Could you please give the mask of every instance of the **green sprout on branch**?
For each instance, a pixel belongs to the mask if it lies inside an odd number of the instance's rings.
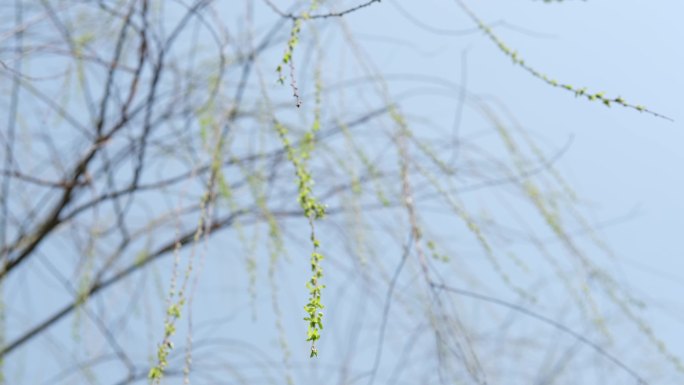
[[[292,23],[292,27],[290,31],[290,36],[287,43],[286,48],[281,61],[276,68],[278,75],[278,82],[283,85],[285,80],[284,71],[284,67],[288,66],[290,70],[290,83],[294,97],[296,101],[296,106],[300,107],[302,103],[296,82],[295,73],[295,68],[293,60],[294,51],[299,42],[299,36],[301,29],[303,20],[309,20],[311,13],[317,9],[319,5],[319,0],[312,0],[307,11],[304,12],[298,17],[293,18]]]
[[[581,88],[565,83],[560,82],[539,71],[525,62],[519,55],[518,52],[512,49],[507,45],[493,32],[492,28],[487,25],[473,12],[468,8],[462,0],[456,0],[459,5],[478,26],[498,47],[502,52],[511,58],[514,64],[518,65],[526,70],[535,77],[554,87],[564,89],[575,94],[576,97],[584,97],[590,101],[598,101],[609,107],[614,104],[641,112],[647,113],[657,117],[672,121],[673,119],[649,109],[642,105],[634,104],[630,103],[620,96],[612,98],[605,95],[605,92],[588,93],[587,88]]]
[[[313,180],[309,171],[305,165],[313,148],[315,135],[321,125],[317,116],[311,130],[304,135],[303,143],[299,151],[293,146],[288,137],[288,131],[286,127],[276,120],[274,126],[286,151],[287,157],[294,167],[298,183],[298,201],[311,228],[311,240],[313,247],[310,260],[311,271],[312,275],[306,285],[309,292],[309,301],[304,307],[307,315],[304,319],[308,323],[307,341],[311,341],[311,347],[310,358],[319,355],[315,344],[320,338],[320,332],[323,327],[322,319],[323,315],[321,311],[324,307],[321,301],[321,291],[326,287],[320,283],[323,276],[321,264],[324,257],[320,252],[320,242],[315,235],[315,221],[324,217],[325,213],[325,206],[317,201],[312,192]]]

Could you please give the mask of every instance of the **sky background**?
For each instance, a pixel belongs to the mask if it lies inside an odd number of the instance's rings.
[[[684,49],[677,48],[677,40],[684,36],[684,26],[678,19],[684,12],[684,3],[667,1],[569,1],[549,4],[538,1],[506,1],[472,2],[471,7],[485,22],[496,25],[495,32],[533,67],[562,82],[625,98],[672,118],[672,122],[618,107],[607,108],[599,103],[590,103],[562,90],[552,88],[512,63],[491,41],[478,32],[461,36],[447,36],[449,32],[466,32],[474,26],[452,1],[432,1],[422,2],[390,1],[354,15],[348,21],[358,33],[395,38],[397,43],[365,41],[366,50],[375,56],[378,67],[387,72],[423,73],[461,82],[461,63],[466,52],[468,89],[475,93],[493,95],[508,107],[522,125],[551,145],[560,148],[570,139],[572,144],[556,164],[581,198],[594,209],[593,220],[610,224],[599,231],[601,235],[624,263],[623,273],[638,292],[661,306],[662,313],[652,320],[675,351],[684,355],[684,334],[681,323],[684,319],[684,200],[684,149],[684,116],[682,112],[684,81]],[[444,31],[446,36],[435,35],[405,17],[406,13],[430,27]],[[378,20],[382,20],[382,31],[378,31]]]
[[[403,1],[386,1],[350,16],[347,21],[376,66],[385,74],[422,74],[450,80],[457,84],[465,83],[469,91],[482,95],[492,95],[513,112],[518,122],[551,148],[561,148],[570,140],[570,147],[555,164],[588,208],[594,224],[606,224],[598,232],[621,260],[621,271],[613,271],[652,304],[649,320],[675,353],[684,355],[684,301],[684,201],[684,150],[684,127],[682,109],[684,82],[684,50],[677,47],[677,40],[684,35],[684,26],[680,21],[684,6],[681,2],[601,1],[571,1],[547,4],[537,1],[506,1],[474,2],[470,6],[484,21],[495,26],[497,35],[524,58],[528,64],[559,81],[624,98],[672,118],[673,122],[618,107],[607,108],[599,103],[590,103],[562,90],[550,87],[513,64],[481,33],[473,31],[473,24],[452,1],[407,2]],[[411,106],[429,116],[449,116],[443,104],[419,100]],[[461,68],[464,62],[468,64],[465,79]],[[468,122],[467,108],[462,119]]]
[[[509,29],[497,29],[498,34],[539,70],[571,84],[623,96],[673,118],[675,123],[614,107],[608,109],[597,103],[588,103],[544,84],[510,63],[483,37],[469,39],[469,88],[497,96],[507,104],[524,126],[559,145],[569,137],[573,138],[571,147],[557,164],[582,198],[595,207],[595,220],[600,221],[629,216],[626,220],[601,230],[601,235],[624,263],[624,273],[638,292],[660,306],[661,313],[651,319],[655,327],[679,356],[684,355],[684,304],[682,300],[684,271],[684,186],[684,149],[684,126],[682,109],[684,82],[684,52],[675,42],[684,35],[684,27],[676,16],[684,13],[684,4],[679,2],[601,1],[573,1],[549,4],[530,1],[474,3],[472,7],[485,21],[502,19],[511,24],[552,37],[534,38]],[[403,5],[414,14],[434,21],[433,25],[448,28],[460,28],[468,26],[453,8],[451,12],[429,13],[436,8]],[[502,74],[500,79],[494,78],[491,73]],[[451,62],[459,60],[452,55]]]
[[[680,48],[684,32],[684,3],[677,1],[570,1],[547,3],[539,1],[508,0],[468,2],[474,12],[530,65],[560,81],[617,96],[672,118],[674,122],[616,106],[609,108],[546,85],[515,64],[475,27],[454,1],[410,1],[386,0],[344,17],[347,24],[374,65],[391,80],[393,74],[420,74],[464,85],[469,92],[497,101],[513,113],[517,122],[551,153],[569,145],[554,164],[578,195],[598,233],[619,258],[619,270],[612,272],[649,303],[648,321],[673,352],[684,358],[684,171],[684,116],[682,91],[684,87],[684,49]],[[236,336],[254,335],[248,339],[267,350],[278,349],[272,334],[259,335],[261,330],[272,328],[271,303],[262,300],[256,322],[243,289],[247,284],[244,270],[237,269],[228,276],[208,265],[197,299],[197,339],[204,335],[220,344],[217,335]],[[335,342],[322,342],[335,354],[324,353],[317,364],[295,358],[296,383],[332,382],[324,369],[343,354],[331,347],[346,343],[344,335],[359,326],[357,312],[365,306],[364,292],[358,287],[346,291],[344,279],[331,284],[331,296],[359,297],[358,303],[342,305],[327,317],[338,319],[335,325],[347,325],[334,336]],[[438,125],[453,125],[455,106],[421,97],[407,98],[405,108],[432,118]],[[283,309],[300,309],[306,299],[302,284],[303,270],[285,272],[279,288]],[[23,350],[9,373],[31,379],[22,383],[48,383],[59,367],[50,367],[42,373],[32,373],[28,362],[44,353],[42,345]],[[286,326],[295,356],[302,356],[301,313],[285,316]],[[259,361],[260,351],[241,350],[226,337],[227,355],[238,367]],[[338,29],[325,30],[322,41],[334,61],[341,36]],[[271,26],[275,15],[260,2],[256,2],[255,24],[264,28]],[[362,341],[356,345],[357,362],[367,364],[376,350]],[[26,314],[40,319],[43,298],[26,306]],[[69,340],[70,325],[66,322],[53,331],[53,338]],[[412,86],[389,80],[390,90],[397,96]],[[462,116],[464,128],[478,118],[466,107]],[[224,254],[220,245],[212,245],[207,255]],[[282,52],[279,46],[270,51],[276,62]],[[162,278],[170,263],[159,264]],[[282,96],[287,98],[290,88],[282,86]],[[119,367],[104,368],[115,376]],[[146,346],[158,337],[147,335]],[[223,301],[232,303],[224,308],[215,306]],[[234,15],[226,8],[227,20]],[[280,353],[268,352],[277,360]],[[269,299],[267,291],[258,298]],[[255,372],[264,368],[255,363]],[[271,63],[262,64],[270,71]],[[59,351],[53,346],[51,354]]]

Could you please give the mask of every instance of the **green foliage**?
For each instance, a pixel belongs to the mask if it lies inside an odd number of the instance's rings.
[[[318,251],[319,243],[313,234],[311,238],[314,245],[314,250],[311,255],[311,270],[313,274],[310,280],[306,285],[309,290],[309,302],[304,306],[307,316],[303,319],[308,322],[307,341],[311,341],[311,352],[310,357],[317,356],[318,352],[315,345],[316,341],[320,339],[320,332],[323,328],[322,318],[323,314],[321,311],[324,307],[321,301],[321,291],[325,286],[320,284],[320,280],[323,276],[323,272],[321,266],[321,262],[324,257]]]
[[[373,183],[377,199],[384,207],[389,207],[390,203],[379,180],[382,176],[376,165],[374,163],[362,148],[357,144],[356,140],[349,130],[349,129],[344,122],[338,122],[336,123],[342,132],[349,146],[353,149],[355,154],[361,162]],[[356,183],[353,179],[353,191],[357,193],[361,191],[360,183]]]
[[[311,271],[312,275],[306,286],[309,291],[309,299],[304,308],[308,316],[303,319],[308,323],[307,341],[311,341],[311,357],[317,356],[316,341],[320,340],[320,331],[323,327],[322,319],[323,315],[321,311],[324,307],[321,301],[321,291],[325,286],[320,283],[323,273],[321,263],[324,257],[319,251],[320,243],[315,234],[315,221],[324,217],[325,213],[325,206],[317,201],[312,190],[314,182],[307,167],[307,161],[311,156],[315,141],[315,134],[320,130],[320,116],[316,113],[311,130],[305,133],[299,151],[294,147],[288,137],[288,129],[278,121],[274,120],[274,127],[286,152],[288,159],[294,167],[298,185],[298,201],[310,225],[311,233],[310,237],[313,247],[310,260]],[[316,87],[320,89],[320,84]]]
[[[274,126],[286,151],[287,157],[294,167],[296,176],[298,181],[298,201],[303,210],[306,217],[313,219],[321,219],[325,214],[325,206],[317,202],[312,193],[313,180],[310,173],[306,167],[306,160],[310,158],[310,147],[305,144],[302,147],[302,151],[297,151],[293,146],[287,135],[288,131],[286,127],[276,120]]]
[[[166,319],[164,323],[164,333],[163,342],[157,347],[157,365],[151,368],[148,374],[148,379],[150,379],[153,384],[158,384],[163,377],[164,371],[168,364],[168,356],[174,347],[171,338],[176,332],[175,323],[181,316],[181,310],[185,302],[183,297],[176,302],[169,305],[166,314]]]
[[[487,25],[473,12],[468,8],[462,0],[457,0],[462,9],[475,21],[478,26],[497,46],[503,53],[510,57],[514,64],[518,65],[527,71],[535,77],[540,79],[553,87],[563,89],[573,93],[577,97],[583,97],[590,101],[595,101],[603,103],[607,108],[614,104],[641,112],[645,112],[657,117],[672,121],[672,119],[666,116],[648,109],[642,105],[630,103],[620,96],[614,97],[607,97],[604,92],[589,92],[586,87],[579,87],[569,84],[560,82],[536,69],[525,62],[515,50],[511,48],[493,32],[492,28]]]
[[[446,263],[452,260],[445,250],[428,234],[431,223],[429,214],[422,218],[419,209],[427,194],[441,198],[452,212],[454,220],[463,226],[464,232],[474,238],[484,252],[495,272],[505,284],[523,297],[532,297],[510,280],[508,266],[501,264],[499,251],[496,247],[497,238],[491,236],[494,222],[475,215],[460,196],[461,182],[468,179],[469,175],[461,175],[462,169],[443,159],[445,142],[422,140],[415,127],[409,127],[407,120],[389,96],[389,86],[384,90],[388,115],[397,129],[392,138],[398,148],[399,178],[394,168],[384,157],[376,162],[375,151],[379,149],[375,137],[365,144],[366,136],[353,134],[339,117],[335,128],[344,136],[347,146],[343,153],[334,141],[329,147],[337,153],[330,155],[340,166],[335,171],[350,179],[349,190],[353,204],[341,201],[342,214],[352,213],[360,217],[368,214],[366,203],[360,197],[365,183],[373,183],[383,210],[395,204],[392,209],[406,209],[415,246],[406,252],[406,256],[415,251],[424,270],[426,282],[432,287],[433,271],[428,271],[429,257],[446,264],[437,268],[447,268]],[[229,156],[231,166],[239,169],[244,180],[234,179],[228,180],[222,169],[224,165],[223,149],[228,141],[220,132],[226,121],[219,121],[221,110],[208,103],[197,112],[199,134],[205,151],[198,156],[207,155],[208,162],[192,160],[192,176],[195,177],[195,165],[201,165],[203,172],[210,170],[209,184],[199,203],[201,212],[194,239],[196,245],[210,228],[212,216],[209,209],[214,200],[214,189],[233,214],[249,210],[250,218],[243,223],[256,226],[246,262],[250,295],[255,302],[257,291],[257,274],[256,243],[264,237],[263,228],[268,230],[268,247],[270,255],[269,276],[271,282],[273,307],[286,369],[290,355],[280,311],[275,277],[278,269],[277,258],[286,253],[279,221],[280,212],[270,206],[268,193],[271,181],[261,167],[279,171],[279,165],[269,163],[282,161],[280,149],[269,153],[273,138],[267,140],[261,151],[250,151],[248,161],[242,153]],[[303,318],[307,325],[306,340],[311,343],[310,358],[319,354],[317,346],[322,336],[324,304],[322,294],[325,289],[323,263],[325,256],[316,232],[318,221],[326,217],[326,206],[321,203],[314,193],[314,176],[310,164],[317,146],[317,136],[321,128],[321,97],[323,88],[320,65],[314,73],[314,93],[313,122],[300,136],[294,137],[286,125],[274,118],[272,125],[269,118],[280,105],[271,106],[267,91],[262,94],[266,111],[248,105],[237,105],[233,112],[242,119],[253,119],[261,123],[268,120],[266,135],[272,135],[271,129],[275,129],[282,148],[293,169],[297,192],[297,201],[310,228],[310,244],[308,266],[310,272],[305,285],[308,291],[308,301],[303,307],[307,316]],[[575,250],[567,229],[573,224],[567,219],[574,219],[582,224],[581,218],[568,218],[564,215],[573,209],[561,206],[554,190],[551,194],[529,174],[529,161],[519,149],[509,129],[486,112],[482,115],[492,122],[513,161],[499,164],[509,180],[523,200],[531,204],[537,219],[541,219],[556,237],[567,244],[584,268],[581,272],[589,274],[604,285],[613,302],[623,307],[622,311],[634,321],[660,352],[681,368],[681,362],[665,348],[665,344],[654,335],[646,322],[633,312],[629,298],[615,286],[612,281],[588,262],[580,250]],[[178,240],[174,253],[176,258],[164,308],[160,342],[156,348],[155,361],[147,374],[150,381],[155,384],[160,383],[169,365],[180,318],[187,318],[192,298],[186,291],[186,283],[192,270],[192,253],[184,276],[178,273],[181,244]],[[523,68],[552,87],[564,89],[583,99],[598,102],[606,106],[617,105],[663,117],[639,105],[630,104],[621,97],[609,97],[603,92],[593,92],[557,81],[531,67],[512,49],[502,42],[492,29],[468,11],[480,28],[514,64]],[[546,240],[530,235],[537,249],[547,257],[573,298],[599,327],[607,329],[599,311],[601,303],[592,298],[595,289],[583,276],[578,284],[574,284],[551,251],[545,249]],[[311,0],[308,10],[298,16],[280,15],[291,19],[292,25],[283,56],[276,69],[279,83],[284,84],[286,67],[289,68],[292,88],[299,108],[301,104],[295,81],[294,53],[301,43],[302,26],[308,21],[329,16],[311,14],[318,6],[318,1]],[[454,336],[466,335],[468,331],[460,326],[432,301],[420,297],[421,293],[411,293],[423,301],[425,316],[430,320],[430,326],[439,337],[442,330],[456,326]],[[88,300],[94,275],[92,254],[88,254],[75,301],[76,309]],[[373,246],[378,239],[374,228],[358,226],[346,226],[345,231],[358,233],[361,244]],[[369,278],[383,278],[383,263],[374,264],[361,260],[359,272]],[[76,38],[75,57],[78,67],[89,61],[83,59],[89,48],[91,37]],[[250,243],[238,215],[230,226],[242,244]],[[134,266],[142,267],[151,260],[152,251],[144,250],[134,257]],[[566,196],[575,195],[550,166],[544,173],[554,177]],[[390,189],[401,183],[401,201],[386,198],[382,187]],[[406,300],[407,309],[415,314],[416,307],[411,298],[399,298],[403,296],[387,297],[400,302]],[[438,355],[448,355],[446,337],[437,340]],[[530,271],[524,261],[509,251],[508,256],[522,270]],[[530,139],[529,144],[541,164],[550,165]],[[455,269],[463,271],[460,258],[453,258]],[[209,81],[218,88],[221,82],[221,77],[214,77]],[[5,315],[0,295],[0,324]],[[4,345],[4,330],[0,325],[0,346]],[[359,9],[380,0],[371,0],[351,10]],[[451,365],[456,368],[459,362],[453,360],[439,370]],[[472,358],[464,358],[464,366],[470,367]],[[187,352],[193,351],[188,332]],[[253,207],[244,205],[251,198],[255,199]],[[189,372],[189,358],[186,358],[185,374]],[[250,90],[253,85],[250,80],[243,85]],[[0,384],[2,384],[2,363],[0,359]],[[250,189],[246,199],[241,189]],[[187,79],[195,90],[195,79]],[[204,174],[198,174],[196,179],[204,181]],[[288,374],[287,383],[293,383],[292,377]],[[382,177],[389,186],[381,186]],[[340,16],[351,11],[328,15]],[[246,93],[246,98],[254,96],[251,91]],[[236,122],[235,127],[242,129],[246,128]],[[340,108],[341,117],[348,113]],[[371,125],[367,132],[377,128]],[[192,99],[196,96],[188,94],[187,98]],[[0,281],[0,294],[4,282]],[[554,0],[543,0],[548,4]],[[377,80],[383,81],[379,73]],[[474,161],[474,168],[480,165]],[[197,202],[192,203],[193,210]]]
[[[276,70],[278,74],[278,81],[280,84],[284,84],[285,78],[283,66],[287,66],[292,65],[292,58],[295,48],[299,42],[299,34],[301,30],[302,19],[298,18],[293,21],[293,25],[290,32],[290,36],[287,43],[285,51],[281,60],[281,63],[277,66]]]
[[[307,11],[303,12],[299,17],[293,17],[292,23],[292,27],[290,31],[290,35],[283,55],[281,61],[276,68],[276,72],[278,73],[278,82],[283,85],[285,80],[284,71],[284,67],[288,66],[290,70],[291,87],[296,101],[296,106],[300,107],[302,103],[299,94],[295,77],[295,69],[293,59],[294,51],[299,42],[299,35],[301,31],[303,21],[311,18],[311,13],[317,9],[319,5],[319,0],[312,0]]]
[[[440,261],[445,262],[445,263],[450,261],[451,260],[449,256],[440,252],[436,244],[433,240],[427,240],[426,245],[428,249],[431,253],[433,258]]]
[[[209,235],[205,228],[210,224],[210,209],[214,199],[214,190],[223,188],[225,193],[230,194],[227,183],[223,179],[221,168],[223,160],[222,153],[224,143],[220,127],[208,113],[212,106],[212,102],[208,102],[198,113],[201,136],[206,146],[210,127],[211,129],[213,147],[209,148],[211,159],[210,175],[207,187],[199,202],[200,216],[193,237],[193,245],[186,268],[182,277],[182,282],[178,286],[178,270],[180,262],[180,254],[181,242],[177,241],[174,250],[175,257],[168,296],[163,329],[163,338],[157,349],[157,364],[148,371],[148,378],[152,384],[159,384],[164,375],[164,371],[168,364],[167,358],[174,346],[171,340],[176,331],[176,323],[181,317],[183,307],[187,299],[187,287],[193,268],[193,261],[197,245],[204,236]],[[186,367],[184,371],[187,376],[189,369],[190,355],[186,356]]]

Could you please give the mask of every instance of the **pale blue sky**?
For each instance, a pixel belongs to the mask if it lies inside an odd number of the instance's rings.
[[[684,358],[684,171],[684,96],[684,52],[682,48],[684,3],[671,0],[636,1],[632,0],[543,2],[527,0],[466,1],[485,22],[493,24],[495,33],[536,69],[560,81],[617,96],[672,118],[672,122],[616,106],[610,108],[578,98],[563,90],[552,88],[516,65],[475,27],[453,0],[400,1],[385,0],[345,17],[345,22],[374,66],[388,76],[389,91],[396,96],[420,86],[406,80],[406,74],[428,76],[467,86],[468,92],[503,104],[549,155],[571,143],[555,165],[578,195],[588,217],[617,258],[615,276],[651,305],[644,313],[654,329],[674,353]],[[308,360],[300,309],[307,300],[303,284],[307,266],[294,258],[280,274],[277,292],[291,350],[296,384],[340,384],[344,377],[335,365],[344,357],[366,372],[375,356],[378,318],[375,306],[382,302],[383,290],[364,292],[363,280],[347,265],[332,257],[325,270],[337,272],[326,292],[331,326],[321,345],[321,356],[315,361]],[[263,375],[264,367],[277,368],[282,359],[274,328],[269,289],[259,293],[255,321],[247,292],[248,281],[240,254],[224,246],[236,241],[234,233],[210,246],[206,255],[226,258],[216,266],[209,257],[195,305],[195,339],[215,342],[224,359],[259,378],[271,378],[273,383],[283,383],[279,368]],[[60,363],[52,359],[41,372],[31,370],[35,357],[57,357],[64,352],[51,339],[69,345],[75,322],[65,320],[51,330],[48,338],[17,353],[6,366],[11,376],[25,378],[26,384],[47,383],[60,369]],[[425,95],[402,100],[402,106],[411,118],[428,117],[436,126],[452,126],[458,99],[455,89],[440,89],[447,96],[436,101]],[[30,277],[53,289],[54,298],[34,298],[25,292],[14,306],[22,311],[9,322],[11,334],[53,312],[44,304],[63,300],[66,294],[43,272]],[[409,319],[396,318],[376,383],[390,383],[392,371],[402,367],[397,349],[412,335]],[[354,62],[337,51],[343,36],[340,28],[323,28],[322,41],[337,70]],[[152,353],[158,336],[130,327],[127,344],[144,343],[134,352],[141,361]],[[275,15],[260,1],[255,1],[257,33],[271,26]],[[157,264],[157,275],[142,283],[148,288],[165,288],[171,260]],[[269,77],[283,49],[277,45],[264,58],[260,68]],[[435,368],[435,363],[417,358],[405,370],[416,377]],[[399,258],[399,245],[386,245],[387,270],[392,270]],[[120,379],[121,365],[105,364],[97,369],[111,374],[111,384]],[[464,132],[479,121],[471,109],[464,108],[462,118]],[[405,273],[397,290],[409,290],[415,277]],[[90,348],[97,351],[103,344],[92,326]],[[225,3],[226,25],[243,22],[233,14]],[[289,87],[274,86],[276,95],[289,100]],[[369,373],[363,372],[358,378],[346,379],[350,383],[367,383]],[[520,326],[534,331],[546,329],[531,321]],[[219,359],[200,350],[196,361]],[[307,228],[296,222],[287,230],[294,234]],[[183,344],[185,323],[179,326],[178,345]],[[434,30],[429,31],[407,18],[404,12]],[[488,314],[473,305],[472,318]],[[657,367],[664,360],[655,356],[647,360]],[[265,286],[268,280],[263,263],[260,277]],[[619,335],[625,342],[616,347],[628,345],[632,335]],[[259,350],[243,346],[238,340],[252,342]],[[479,196],[466,195],[468,201],[478,204]],[[87,374],[72,379],[87,384]],[[639,357],[639,352],[620,352],[629,357]],[[496,358],[497,352],[485,351],[483,356]],[[367,95],[359,92],[358,103],[363,104]],[[156,304],[146,303],[142,309],[156,309]],[[655,379],[653,383],[667,385],[667,379]],[[126,290],[134,293],[137,287],[130,283]],[[273,1],[285,8],[291,2]],[[359,0],[341,2],[348,7]],[[366,320],[364,311],[376,315]],[[503,291],[508,301],[516,298]],[[363,329],[362,339],[354,332]],[[301,252],[294,246],[290,254]]]
[[[578,99],[563,91],[549,87],[514,65],[485,36],[436,37],[414,26],[395,11],[389,3],[355,16],[356,25],[371,32],[373,21],[386,11],[396,16],[383,18],[393,37],[411,42],[426,52],[435,52],[429,72],[459,81],[460,54],[464,48],[468,51],[468,88],[475,92],[495,95],[513,111],[520,123],[559,148],[572,135],[572,145],[557,164],[582,198],[595,207],[594,219],[600,222],[633,214],[630,218],[599,232],[624,262],[624,273],[638,292],[661,306],[651,320],[673,350],[682,356],[684,352],[684,198],[684,50],[679,42],[684,35],[684,3],[676,1],[570,1],[548,4],[537,1],[468,2],[484,21],[492,22],[500,20],[541,35],[537,37],[504,27],[495,28],[496,33],[522,56],[528,64],[561,81],[628,99],[673,118],[671,122],[617,107],[606,108],[602,105]],[[451,1],[403,2],[402,7],[420,20],[440,29],[466,29],[473,25]],[[420,71],[424,64],[408,60],[406,50],[397,47],[393,57],[379,63],[401,71]]]

